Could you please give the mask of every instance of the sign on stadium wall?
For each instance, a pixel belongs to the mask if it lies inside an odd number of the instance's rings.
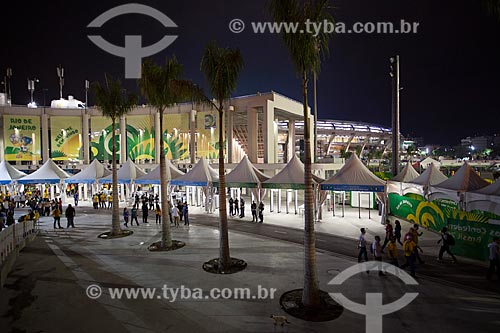
[[[25,116],[3,115],[4,127],[4,158],[8,161],[28,161],[39,160],[41,159],[40,140],[40,117],[36,116]]]
[[[50,117],[51,139],[51,150],[50,155],[53,160],[62,160],[77,159],[81,160],[83,152],[79,152],[82,146],[81,127],[81,117]]]

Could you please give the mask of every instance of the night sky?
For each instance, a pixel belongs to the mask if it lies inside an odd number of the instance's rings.
[[[318,83],[318,110],[320,118],[360,121],[389,126],[391,118],[391,96],[388,58],[399,53],[401,60],[401,130],[404,135],[423,136],[426,143],[457,144],[464,136],[500,133],[498,117],[500,113],[500,22],[488,16],[478,0],[421,0],[417,1],[401,0],[332,0],[334,19],[348,23],[374,21],[398,22],[402,19],[420,22],[418,35],[403,35],[347,34],[334,36],[330,47],[331,55],[323,64]],[[153,57],[159,64],[174,53],[184,66],[186,77],[205,87],[199,68],[200,57],[206,44],[215,38],[221,45],[240,48],[246,63],[235,96],[273,90],[297,100],[301,98],[300,83],[279,35],[252,34],[249,22],[270,20],[267,0],[227,1],[186,0],[182,1],[140,1],[163,12],[179,26],[167,29],[154,19],[141,15],[127,15],[111,19],[100,30],[85,27],[105,10],[127,2],[125,1],[38,1],[31,5],[21,1],[8,1],[2,5],[2,44],[0,56],[0,72],[4,73],[6,67],[13,67],[13,100],[15,104],[26,104],[29,100],[26,78],[40,78],[35,95],[36,102],[43,103],[43,88],[47,89],[47,101],[59,97],[56,65],[63,64],[66,78],[64,94],[84,100],[84,80],[102,80],[105,72],[117,77],[124,76],[124,60],[103,52],[87,38],[87,34],[99,34],[112,43],[123,45],[124,35],[143,35],[143,45],[153,44],[166,34],[174,34],[179,36],[171,46]],[[247,29],[242,34],[232,34],[227,24],[234,18],[239,18],[247,22]],[[128,89],[137,90],[136,80],[123,80]]]

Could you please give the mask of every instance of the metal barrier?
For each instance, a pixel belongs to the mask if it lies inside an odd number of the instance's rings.
[[[7,260],[9,256],[18,246],[20,251],[25,245],[25,240],[29,237],[33,236],[37,232],[34,219],[22,222],[16,223],[0,231],[0,264],[2,264]]]

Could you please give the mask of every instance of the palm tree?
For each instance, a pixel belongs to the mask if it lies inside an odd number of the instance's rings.
[[[500,0],[483,0],[483,2],[488,11],[489,14],[496,18],[500,20]]]
[[[205,49],[201,62],[200,67],[207,81],[212,96],[216,100],[211,102],[213,107],[218,111],[219,131],[219,140],[218,144],[219,154],[219,190],[220,204],[219,213],[220,217],[219,230],[220,244],[218,266],[218,270],[222,273],[231,267],[231,261],[229,249],[226,198],[224,164],[224,156],[223,111],[224,102],[228,100],[232,92],[236,89],[237,85],[238,77],[243,66],[243,60],[239,49],[219,48],[214,40]]]
[[[142,93],[150,105],[154,107],[160,115],[160,131],[161,135],[160,146],[159,156],[160,160],[160,180],[161,192],[162,230],[161,249],[166,250],[172,249],[173,244],[171,236],[171,231],[169,223],[167,223],[169,214],[168,197],[168,182],[163,133],[164,133],[163,120],[163,116],[165,109],[183,101],[191,101],[192,98],[198,99],[198,97],[203,95],[200,89],[195,84],[188,80],[181,79],[183,68],[174,55],[171,59],[167,59],[164,67],[159,66],[147,59],[142,66],[142,76],[139,83]]]
[[[93,83],[93,88],[95,96],[95,103],[105,117],[111,118],[112,124],[112,198],[113,202],[112,211],[112,230],[110,236],[118,236],[122,234],[120,226],[120,217],[118,193],[116,154],[116,138],[115,134],[116,126],[116,120],[122,116],[130,112],[134,106],[138,104],[138,98],[136,94],[132,93],[128,93],[122,87],[120,80],[114,80],[105,75],[105,85],[103,86],[98,82]]]
[[[308,115],[308,88],[309,76],[313,73],[319,73],[321,62],[321,56],[327,55],[329,51],[329,41],[330,35],[324,31],[315,36],[311,33],[291,33],[283,31],[282,38],[284,43],[290,52],[291,60],[302,80],[303,109],[304,119],[304,141],[305,151],[304,164],[305,174],[304,178],[305,188],[304,217],[305,215],[304,242],[305,259],[304,264],[304,286],[302,294],[302,304],[307,308],[315,308],[320,306],[320,292],[318,282],[316,263],[314,223],[313,185],[312,181],[311,162],[310,121]],[[326,21],[333,22],[333,18],[327,11],[329,0],[307,0],[303,2],[299,0],[272,0],[270,7],[272,17],[275,22],[297,22],[303,31],[307,31],[305,22],[322,22]]]

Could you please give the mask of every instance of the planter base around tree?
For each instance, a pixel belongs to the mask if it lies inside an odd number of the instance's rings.
[[[121,230],[121,233],[116,235],[112,235],[112,232],[106,232],[99,235],[98,234],[98,238],[103,239],[112,239],[121,238],[129,236],[133,234],[133,231],[131,230]]]
[[[172,246],[170,247],[163,247],[161,241],[156,242],[152,244],[148,247],[148,250],[153,252],[160,251],[173,251],[181,248],[185,246],[185,243],[181,241],[173,240],[172,241]]]
[[[236,273],[243,270],[247,267],[247,263],[243,260],[235,258],[231,258],[231,263],[229,268],[225,268],[224,270],[220,269],[219,264],[219,258],[214,258],[204,263],[202,267],[206,272],[217,274],[231,274]]]
[[[284,293],[280,298],[280,305],[286,313],[292,316],[306,321],[319,322],[329,321],[337,319],[343,312],[344,308],[332,299],[327,292],[320,290],[320,303],[319,307],[305,307],[302,302],[302,295],[303,289],[295,289]]]

